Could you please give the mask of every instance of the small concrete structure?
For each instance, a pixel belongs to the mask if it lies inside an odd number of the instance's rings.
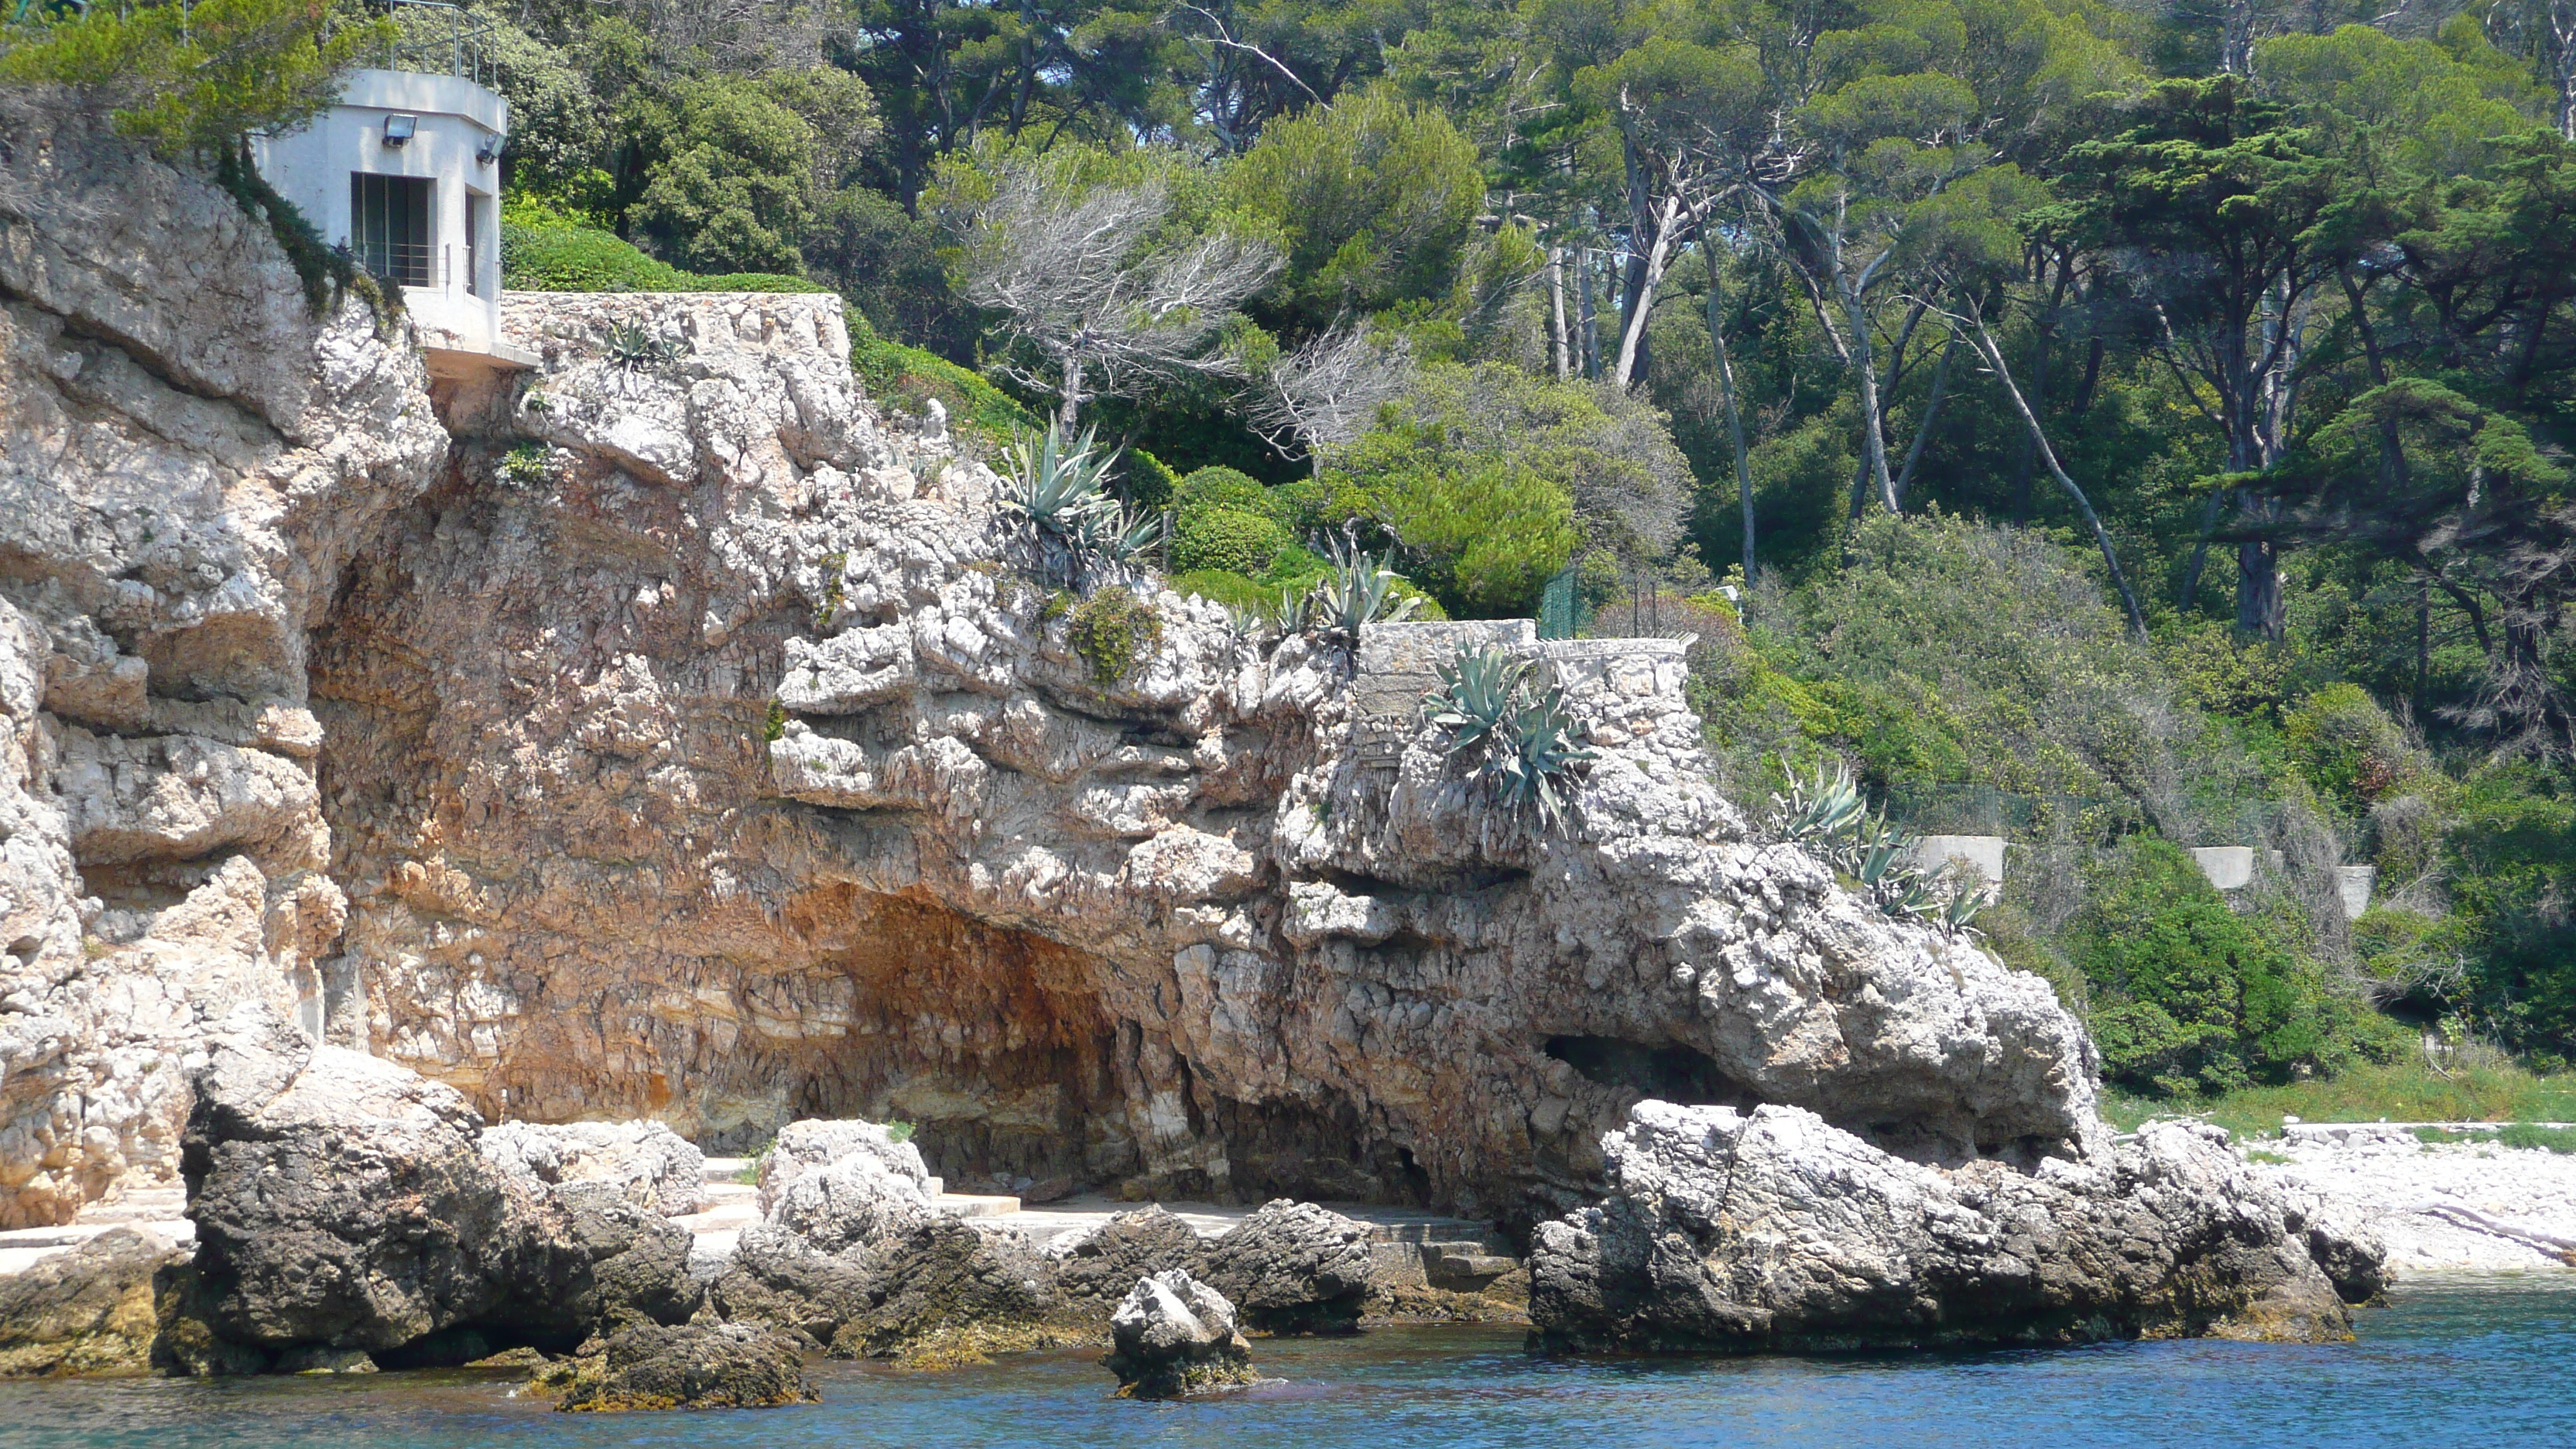
[[[1953,861],[1963,862],[1990,886],[2000,886],[2004,878],[2006,842],[2002,836],[1982,835],[1929,835],[1920,837],[1910,861],[1918,869],[1928,873],[1937,872]]]
[[[2369,865],[2344,865],[2335,868],[2336,888],[2347,920],[2356,919],[2367,911],[2374,890],[2377,867]]]
[[[253,159],[264,179],[299,209],[328,243],[348,248],[365,269],[398,285],[434,376],[455,376],[479,369],[535,366],[537,357],[502,340],[498,154],[507,134],[507,103],[499,94],[464,76],[391,69],[353,71],[336,105],[297,132],[254,138]]]
[[[2192,847],[2190,854],[2213,886],[2222,891],[2241,889],[2252,882],[2254,851],[2250,846]]]

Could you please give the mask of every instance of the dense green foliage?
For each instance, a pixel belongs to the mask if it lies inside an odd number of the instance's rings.
[[[2576,65],[2531,8],[2151,7],[2092,0],[1431,0],[1415,5],[1068,3],[1012,8],[774,0],[732,6],[476,0],[513,113],[504,255],[512,287],[827,286],[851,304],[854,367],[885,406],[919,412],[935,399],[984,451],[1049,419],[1098,429],[1121,550],[1149,523],[1179,584],[1245,612],[1309,607],[1364,553],[1403,577],[1381,591],[1459,616],[1528,614],[1565,579],[1595,631],[1693,632],[1693,688],[1724,782],[1745,801],[1835,764],[1903,825],[2013,839],[2006,897],[1980,925],[2006,960],[2044,973],[2092,1022],[2124,1087],[2151,1093],[2291,1092],[2428,1037],[2555,1064],[2576,1056],[2576,715],[2567,652],[2576,552]],[[12,29],[0,74],[84,86],[170,151],[200,148],[308,113],[348,57],[315,0],[206,0],[188,37],[155,5]],[[2213,845],[2255,850],[2254,883],[2221,897],[2175,852]],[[2372,909],[2345,920],[2335,870],[2376,868]]]

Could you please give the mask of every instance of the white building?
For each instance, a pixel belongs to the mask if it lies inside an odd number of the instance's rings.
[[[301,131],[254,141],[255,163],[268,182],[301,210],[327,243],[347,246],[368,271],[399,284],[434,373],[534,365],[536,357],[500,339],[499,152],[507,134],[507,104],[500,95],[469,77],[477,67],[462,46],[410,48],[387,58],[396,64],[417,61],[465,74],[419,69],[366,69],[353,72],[337,105]]]

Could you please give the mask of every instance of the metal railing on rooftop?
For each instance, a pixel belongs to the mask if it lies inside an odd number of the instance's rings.
[[[490,88],[495,82],[494,24],[444,0],[370,0],[371,8],[379,4],[397,28],[397,36],[387,44],[382,68],[455,76]]]

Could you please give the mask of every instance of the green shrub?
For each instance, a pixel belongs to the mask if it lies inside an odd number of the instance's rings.
[[[1228,509],[1268,517],[1267,490],[1256,480],[1232,467],[1212,466],[1196,470],[1180,481],[1174,495],[1174,506],[1185,513],[1215,509]]]
[[[1159,511],[1172,508],[1180,486],[1180,478],[1153,454],[1142,448],[1130,447],[1125,454],[1126,463],[1123,478],[1127,498],[1133,507],[1143,511]]]
[[[1285,528],[1261,514],[1227,507],[1200,508],[1182,510],[1175,523],[1171,544],[1170,564],[1175,571],[1223,570],[1247,576],[1261,574],[1290,542]]]
[[[653,258],[609,232],[581,225],[539,203],[520,201],[504,206],[501,241],[505,289],[553,292],[714,292],[825,293],[828,289],[799,277],[754,273],[703,276],[691,274]]]
[[[2253,919],[2235,914],[2184,851],[2159,839],[2135,838],[2096,862],[2088,882],[2093,896],[2070,933],[2070,953],[2093,991],[2091,1026],[2105,1058],[2105,1078],[2133,1089],[2176,1095],[2225,1091],[2261,1081],[2286,1081],[2297,1067],[2328,1065],[2329,1041],[2345,1023],[2317,973]]]
[[[1107,587],[1076,604],[1070,613],[1069,636],[1073,648],[1089,664],[1094,682],[1104,687],[1116,682],[1158,647],[1161,639],[1161,619],[1151,605],[1126,587]]]
[[[863,315],[852,314],[848,320],[852,341],[852,368],[867,393],[881,404],[919,413],[929,399],[937,398],[955,423],[997,439],[1025,431],[1043,431],[1043,421],[978,374],[928,351],[879,336]]]
[[[2284,717],[2282,731],[2289,755],[2316,794],[2348,812],[2357,812],[2383,797],[2431,788],[2439,783],[2438,771],[2371,696],[2356,684],[2337,683],[2315,691]]]

